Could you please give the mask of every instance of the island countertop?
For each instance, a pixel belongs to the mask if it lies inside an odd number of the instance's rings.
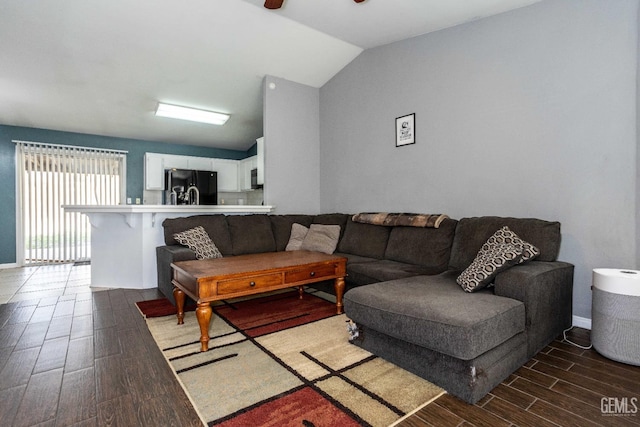
[[[273,206],[257,205],[145,205],[142,204],[138,205],[64,205],[63,209],[67,212],[94,213],[116,213],[125,214],[148,213],[190,213],[195,214],[218,213],[268,213],[273,210]]]
[[[163,221],[172,218],[211,214],[241,215],[250,214],[265,214],[273,211],[273,206],[252,205],[71,205],[63,205],[64,212],[86,215],[91,225],[91,284],[96,287],[123,288],[152,288],[157,286],[156,248],[165,244]]]

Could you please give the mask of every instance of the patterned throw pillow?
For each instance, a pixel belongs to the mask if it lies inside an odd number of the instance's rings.
[[[522,256],[518,263],[520,264],[533,259],[537,257],[540,253],[539,249],[533,245],[523,240],[507,226],[504,226],[492,235],[483,246],[483,248],[488,245],[505,244],[511,244],[519,248],[522,248]]]
[[[182,245],[186,246],[195,252],[197,259],[222,258],[222,254],[215,245],[205,230],[201,225],[196,227],[173,235],[174,239]]]
[[[490,243],[487,241],[482,247],[471,264],[460,275],[456,280],[459,285],[467,292],[473,292],[486,287],[499,272],[505,270],[520,261],[523,251],[522,247],[519,247],[512,244],[502,243]]]

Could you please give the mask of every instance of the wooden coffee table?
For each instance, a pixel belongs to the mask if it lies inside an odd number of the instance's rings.
[[[337,313],[341,314],[343,310],[342,298],[344,293],[346,269],[346,258],[317,252],[305,251],[285,251],[235,256],[215,259],[183,261],[172,263],[174,292],[176,302],[178,323],[183,325],[185,294],[197,302],[196,315],[200,329],[201,351],[208,351],[209,327],[212,314],[210,302],[298,286],[300,298],[303,298],[303,285],[333,279],[335,288]]]

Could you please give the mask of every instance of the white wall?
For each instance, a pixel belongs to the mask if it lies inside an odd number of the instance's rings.
[[[364,52],[320,90],[321,209],[326,212],[393,211],[445,213],[455,218],[484,215],[531,217],[561,221],[563,237],[560,259],[575,264],[574,315],[591,318],[591,269],[598,267],[636,268],[636,94],[638,54],[638,0],[550,0],[507,13]],[[416,144],[395,148],[395,117],[416,113]]]
[[[264,99],[265,167],[264,205],[274,205],[277,214],[292,213],[316,214],[320,212],[319,176],[319,89],[270,76],[266,76],[263,87]]]

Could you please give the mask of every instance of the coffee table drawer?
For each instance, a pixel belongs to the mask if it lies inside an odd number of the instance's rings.
[[[220,295],[252,290],[263,289],[282,284],[282,275],[278,273],[272,274],[236,279],[221,281],[218,283],[217,292]]]
[[[293,283],[303,281],[310,279],[318,278],[328,276],[332,276],[336,274],[336,266],[332,264],[323,265],[296,270],[289,271],[285,272],[285,283]]]

